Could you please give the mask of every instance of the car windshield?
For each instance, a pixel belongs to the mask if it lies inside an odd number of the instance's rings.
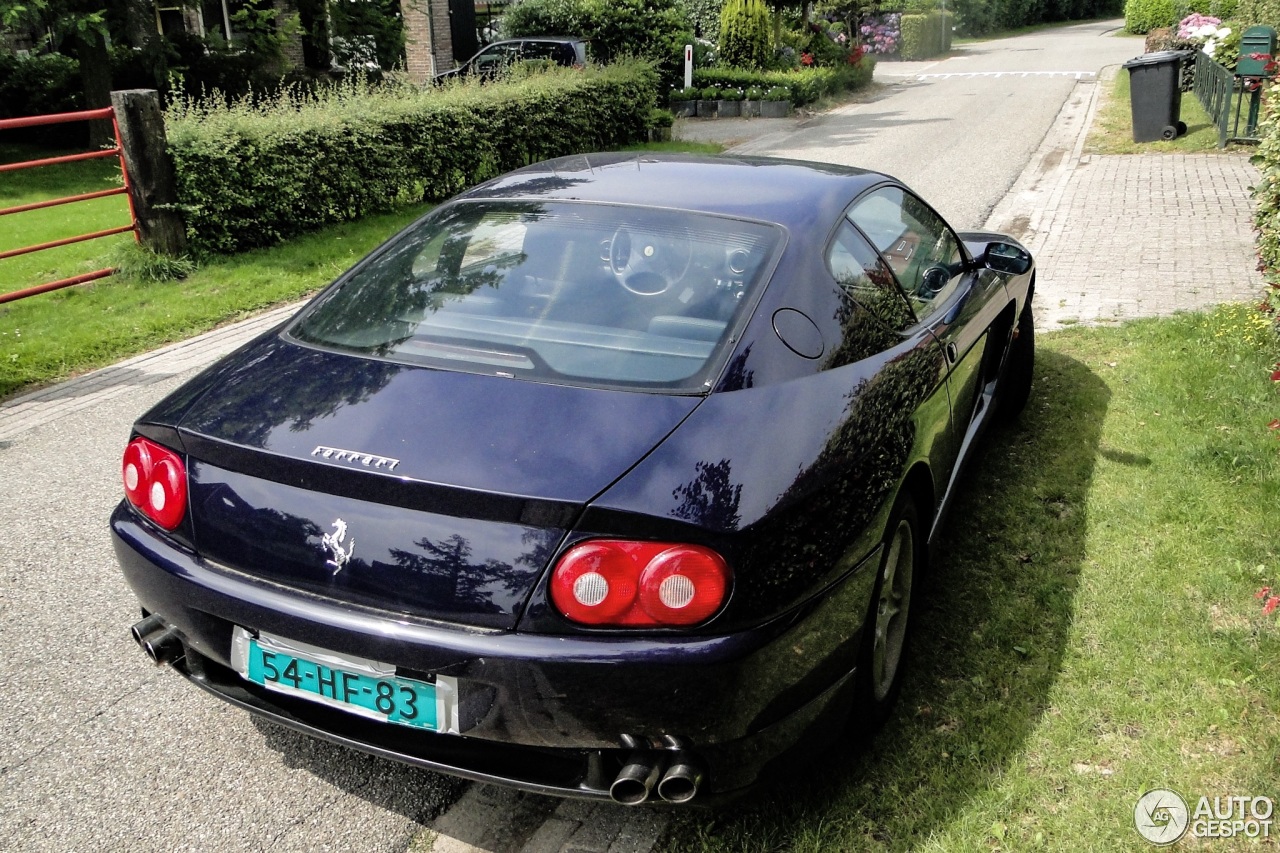
[[[457,202],[422,221],[321,297],[288,331],[301,342],[403,362],[549,382],[684,392],[704,391],[714,380],[783,237],[778,226],[671,210],[569,202],[512,202]]]

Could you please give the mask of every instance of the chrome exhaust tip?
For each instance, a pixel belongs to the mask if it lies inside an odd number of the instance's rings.
[[[185,650],[179,633],[171,627],[167,627],[163,630],[144,636],[140,642],[142,649],[156,665],[170,664],[186,655]]]
[[[166,624],[158,615],[152,614],[131,626],[131,634],[135,642],[140,646],[142,646],[144,639],[151,635],[162,631],[167,627]]]
[[[661,774],[661,765],[652,754],[638,751],[631,754],[626,763],[610,787],[609,792],[612,799],[619,804],[631,806],[639,805],[647,801]]]
[[[672,758],[669,767],[657,785],[657,793],[664,801],[675,804],[688,802],[696,796],[703,779],[703,771],[698,762],[684,752],[677,752]]]

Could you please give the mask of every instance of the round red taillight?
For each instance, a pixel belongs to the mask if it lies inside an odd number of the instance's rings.
[[[592,540],[575,546],[563,555],[552,574],[550,589],[552,602],[563,616],[582,625],[617,627],[664,627],[693,625],[706,620],[722,606],[728,593],[730,574],[726,563],[717,553],[705,547],[671,543],[618,540]]]
[[[727,591],[728,570],[724,560],[717,554],[708,549],[689,546],[677,546],[664,551],[650,561],[640,578],[640,602],[645,611],[659,623],[687,625],[703,621],[719,609]]]
[[[636,595],[639,570],[631,556],[611,542],[595,541],[576,546],[563,557],[553,575],[551,591],[553,600],[563,615],[575,621],[591,624],[602,624],[616,619],[632,606]]]
[[[185,467],[178,454],[150,440],[140,437],[134,439],[126,448],[122,465],[122,474],[127,500],[167,531],[177,528],[185,515],[187,495]]]

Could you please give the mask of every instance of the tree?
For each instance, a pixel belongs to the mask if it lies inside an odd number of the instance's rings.
[[[509,8],[501,20],[501,31],[504,37],[544,35],[550,33],[582,36],[589,39],[589,50],[596,61],[607,63],[629,54],[653,61],[669,85],[679,77],[683,55],[683,45],[693,40],[693,30],[685,10],[678,0],[534,0],[521,0]]]
[[[764,68],[770,56],[769,14],[762,0],[726,0],[721,12],[720,35],[720,59],[727,65],[756,69]]]
[[[0,0],[0,25],[7,29],[26,28],[43,33],[48,49],[71,54],[78,58],[86,110],[110,107],[111,67],[108,40],[110,36],[108,23],[111,16],[121,21],[127,17],[129,0],[109,0],[105,3],[88,0]],[[107,122],[91,122],[89,143],[94,147],[111,143],[113,135]]]

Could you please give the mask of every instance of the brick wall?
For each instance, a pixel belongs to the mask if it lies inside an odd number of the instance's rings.
[[[435,74],[455,67],[449,24],[449,0],[400,0],[406,38],[406,69],[411,80],[421,83],[429,79]]]
[[[301,67],[305,65],[300,31],[290,36],[283,47],[285,67]],[[277,11],[277,24],[282,25],[291,18],[296,17],[298,13],[293,0],[274,0],[273,6]]]

